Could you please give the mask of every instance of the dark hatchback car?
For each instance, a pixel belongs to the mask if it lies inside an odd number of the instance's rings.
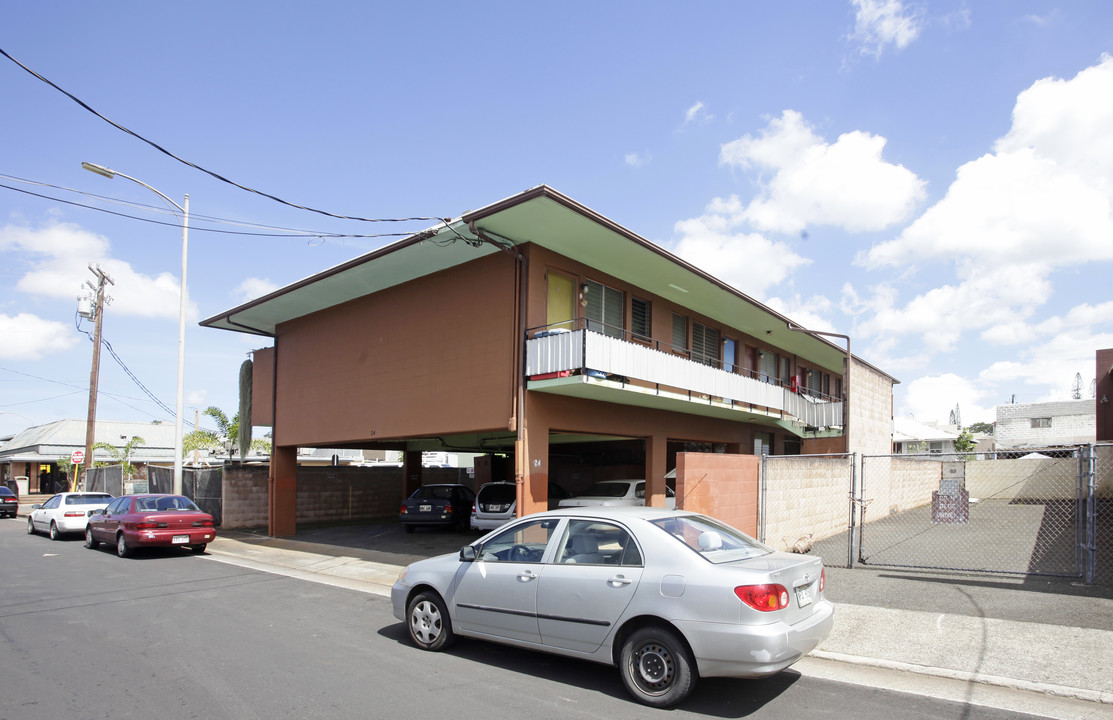
[[[19,498],[11,489],[5,486],[0,486],[0,516],[16,517],[19,505]]]
[[[462,533],[469,529],[474,492],[466,486],[459,484],[435,484],[422,486],[401,503],[399,518],[406,532],[412,532],[418,526],[452,526]]]

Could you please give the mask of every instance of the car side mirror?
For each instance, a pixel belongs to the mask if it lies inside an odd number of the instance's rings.
[[[477,558],[477,552],[475,546],[469,545],[461,548],[459,556],[461,562],[474,562]]]
[[[32,509],[39,509],[43,506],[40,504],[34,504],[30,507],[32,507]]]

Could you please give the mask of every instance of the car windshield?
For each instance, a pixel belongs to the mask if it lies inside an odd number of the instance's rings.
[[[732,562],[765,555],[774,551],[770,548],[729,526],[700,515],[672,516],[650,521],[674,538],[712,563],[719,564]]]
[[[105,504],[112,500],[113,496],[106,494],[80,494],[78,495],[68,495],[65,499],[65,504],[70,505]]]
[[[581,494],[582,497],[624,497],[627,493],[629,487],[628,483],[608,482],[594,484]]]
[[[479,495],[482,502],[487,503],[508,503],[515,502],[516,498],[516,487],[511,484],[492,484],[481,488]]]
[[[163,496],[161,497],[141,497],[136,500],[136,512],[185,511],[201,511],[189,498],[181,496]]]

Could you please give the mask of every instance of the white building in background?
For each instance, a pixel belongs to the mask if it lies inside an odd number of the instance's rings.
[[[942,427],[916,420],[910,417],[906,418],[894,418],[893,449],[894,454],[920,454],[924,453],[947,454],[955,452],[955,442],[961,432],[957,427],[951,426]]]
[[[1015,448],[1042,448],[1095,442],[1096,434],[1095,400],[1091,399],[1082,399],[1053,402],[999,405],[996,409],[996,443],[998,449]]]

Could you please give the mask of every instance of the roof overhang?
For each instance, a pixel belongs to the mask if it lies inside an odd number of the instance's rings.
[[[490,240],[517,245],[533,243],[630,283],[730,327],[736,328],[836,373],[842,373],[847,350],[820,336],[789,329],[793,321],[687,262],[547,186],[540,186],[415,234],[202,321],[202,326],[273,337],[279,324],[507,249]]]

